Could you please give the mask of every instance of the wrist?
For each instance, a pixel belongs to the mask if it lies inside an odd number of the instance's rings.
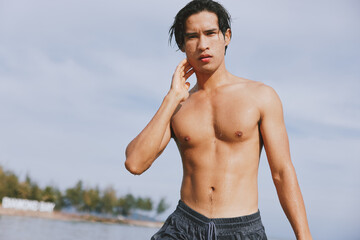
[[[312,240],[313,239],[309,231],[306,233],[297,235],[297,240]]]
[[[173,102],[177,105],[181,102],[182,98],[183,98],[180,93],[176,93],[175,91],[170,89],[168,93],[165,97],[165,99],[170,100],[168,101]]]
[[[312,240],[313,238],[311,236],[311,235],[307,237],[296,238],[299,240]]]

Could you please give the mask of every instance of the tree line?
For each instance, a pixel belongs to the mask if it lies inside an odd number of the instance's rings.
[[[42,188],[27,175],[26,176],[24,181],[20,181],[18,176],[12,172],[4,169],[0,165],[0,201],[5,197],[17,198],[55,203],[55,210],[60,210],[64,208],[73,207],[78,211],[82,212],[111,214],[115,215],[120,214],[128,217],[134,210],[140,210],[149,212],[154,211],[158,215],[162,213],[168,209],[169,205],[163,198],[155,205],[152,199],[148,197],[136,197],[131,194],[130,193],[124,196],[118,197],[116,191],[111,187],[106,188],[103,190],[97,187],[93,188],[84,186],[83,182],[80,180],[72,187],[67,189],[63,192],[56,187],[48,185]]]

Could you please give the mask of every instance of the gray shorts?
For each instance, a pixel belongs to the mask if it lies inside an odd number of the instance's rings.
[[[176,209],[167,219],[162,227],[150,240],[229,240],[267,240],[264,227],[261,221],[260,213],[259,211],[250,215],[232,218],[220,218],[210,219],[192,209],[180,200]]]

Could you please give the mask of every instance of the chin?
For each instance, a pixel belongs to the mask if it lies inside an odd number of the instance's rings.
[[[216,71],[218,67],[214,67],[214,66],[210,64],[205,64],[207,65],[200,66],[195,69],[197,72],[201,73],[210,74]]]
[[[217,70],[211,69],[205,69],[207,68],[203,69],[204,68],[198,70],[200,71],[197,72],[204,74],[211,74],[215,72]]]

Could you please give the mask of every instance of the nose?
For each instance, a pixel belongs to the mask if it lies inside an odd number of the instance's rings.
[[[199,39],[198,46],[199,50],[203,51],[209,48],[208,38],[207,40],[206,36],[202,35],[201,35]]]

